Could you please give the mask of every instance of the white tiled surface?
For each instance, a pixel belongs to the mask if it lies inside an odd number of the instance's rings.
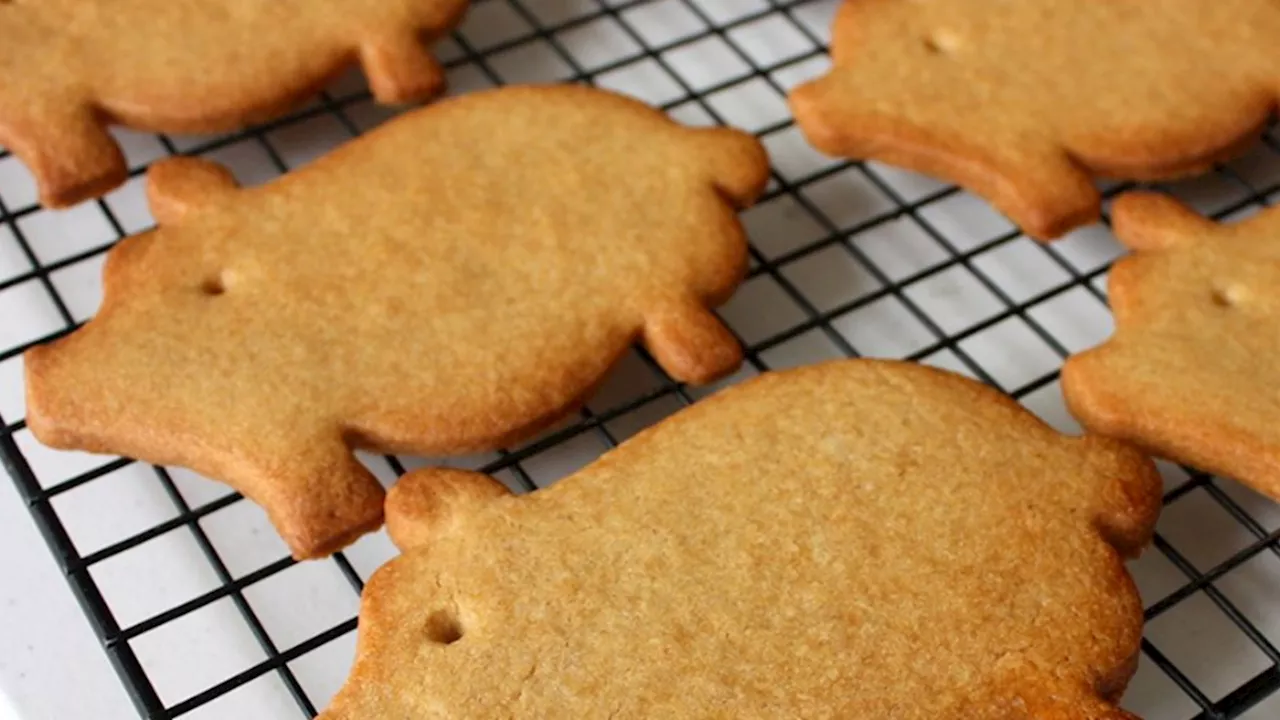
[[[781,91],[825,69],[824,43],[835,0],[479,0],[457,36],[441,46],[455,93],[507,82],[580,78],[660,104],[685,123],[729,122],[761,133],[776,172],[768,196],[743,216],[755,253],[752,277],[720,314],[752,349],[750,364],[722,386],[762,372],[850,354],[914,359],[980,377],[1012,393],[1058,429],[1076,431],[1054,378],[1063,354],[1092,346],[1112,331],[1103,296],[1106,265],[1122,252],[1104,225],[1084,228],[1047,248],[1020,236],[981,200],[923,177],[877,163],[850,167],[812,151],[789,122]],[[356,597],[346,571],[364,579],[394,552],[383,534],[364,539],[336,560],[293,566],[260,509],[181,469],[169,469],[171,492],[149,465],[129,464],[56,494],[52,502],[79,554],[108,553],[89,570],[119,624],[127,628],[189,601],[195,608],[128,641],[163,703],[179,703],[263,661],[274,650],[290,654],[283,670],[258,672],[237,688],[186,717],[303,717],[289,684],[321,708],[340,684],[352,659]],[[1159,524],[1163,545],[1132,565],[1147,605],[1169,605],[1149,625],[1151,646],[1214,701],[1273,663],[1228,615],[1246,617],[1269,642],[1280,642],[1280,560],[1263,549],[1205,587],[1188,583],[1280,527],[1280,508],[1226,480],[1178,493]],[[139,178],[99,202],[56,213],[37,209],[31,179],[13,157],[0,158],[0,202],[17,220],[0,219],[0,414],[43,488],[55,488],[112,460],[44,449],[22,427],[21,359],[11,351],[57,331],[91,316],[99,301],[102,251],[122,233],[150,226]],[[131,708],[15,494],[0,486],[0,547],[7,547],[0,597],[0,707],[12,703],[20,717],[130,717]],[[330,90],[338,114],[314,103],[297,118],[249,136],[168,138],[173,148],[223,161],[246,184],[258,184],[311,160],[390,115],[360,95],[359,74],[349,73]],[[507,483],[549,484],[684,404],[646,360],[632,353],[588,405],[588,413],[606,416],[602,429],[573,434],[498,474]],[[1280,180],[1280,143],[1271,140],[1230,165],[1232,171],[1173,186],[1175,192],[1205,212],[1250,212],[1250,187],[1273,195]],[[1146,655],[1125,704],[1150,720],[1186,720],[1201,711],[1197,703]],[[169,152],[159,137],[120,133],[135,169]],[[195,510],[197,521],[167,529],[124,553],[111,547],[183,514],[178,501]],[[1280,717],[1279,695],[1250,710],[1246,720]],[[385,458],[367,457],[378,476],[390,482],[396,474]],[[1166,464],[1167,490],[1176,491],[1189,476]],[[500,458],[490,454],[451,462],[479,468]],[[251,610],[263,637],[259,640],[242,610]],[[660,396],[619,413],[655,391]],[[225,583],[251,577],[229,592]]]

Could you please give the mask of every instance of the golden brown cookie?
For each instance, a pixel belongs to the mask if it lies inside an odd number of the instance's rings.
[[[958,183],[987,198],[1031,236],[1048,240],[1099,217],[1099,198],[1092,176],[1138,179],[1166,178],[1200,172],[1256,136],[1280,98],[1280,5],[1272,0],[1197,0],[1080,2],[1061,0],[845,0],[832,28],[832,73],[795,90],[790,101],[800,127],[815,146],[832,155],[882,160]]]
[[[39,183],[41,202],[59,208],[102,194],[124,181],[128,169],[118,146],[105,129],[113,122],[148,131],[186,133],[224,131],[284,113],[318,90],[353,61],[362,64],[376,99],[394,103],[425,100],[441,90],[445,75],[422,41],[441,37],[460,20],[467,3],[463,0],[91,0],[0,0],[0,141],[26,163]]]
[[[383,488],[352,455],[352,448],[432,455],[488,450],[528,437],[579,405],[633,340],[641,340],[670,376],[700,384],[736,369],[742,353],[733,336],[707,308],[725,301],[745,273],[747,245],[733,209],[749,204],[764,187],[769,164],[756,139],[733,129],[688,129],[634,100],[579,86],[509,88],[468,95],[404,115],[299,170],[262,187],[238,190],[226,169],[198,159],[174,159],[152,167],[148,193],[161,229],[124,240],[107,256],[103,309],[83,329],[26,355],[29,426],[43,443],[181,465],[226,482],[263,506],[298,558],[328,554],[381,523]]]
[[[653,427],[548,490],[515,498],[486,476],[455,470],[426,470],[404,478],[388,496],[387,527],[404,554],[376,572],[363,593],[356,665],[322,720],[381,718],[823,718],[918,720],[1133,720],[1114,705],[1136,666],[1143,606],[1121,561],[1148,543],[1159,506],[1159,480],[1149,459],[1115,440],[1063,437],[997,391],[945,371],[893,361],[846,360],[763,376],[715,396]]]
[[[1109,274],[1109,296],[1118,329],[1104,345],[1068,359],[1061,382],[1071,411],[1090,430],[1134,442],[1159,455],[1239,480],[1280,500],[1280,286],[1280,210],[1270,209],[1244,221],[1221,225],[1204,218],[1167,196],[1139,193],[1120,196],[1113,209],[1115,234],[1136,253],[1117,262]]]

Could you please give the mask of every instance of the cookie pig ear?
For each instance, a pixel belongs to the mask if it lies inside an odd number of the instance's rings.
[[[736,209],[742,209],[753,204],[763,191],[769,178],[769,160],[765,149],[755,137],[745,132],[730,128],[717,127],[692,130],[693,154],[705,162],[717,188]]]
[[[402,477],[388,494],[385,508],[386,526],[393,541],[402,551],[428,545],[435,539],[447,533],[468,515],[511,493],[505,486],[489,476],[474,472],[445,468],[433,468],[411,472]]]
[[[1198,240],[1215,231],[1217,225],[1174,198],[1160,193],[1148,192],[1130,192],[1119,197],[1112,206],[1113,231],[1123,244],[1136,251],[1154,251],[1167,249],[1177,245]]]
[[[173,157],[153,164],[147,172],[147,196],[152,215],[160,225],[176,224],[190,211],[238,189],[238,184],[229,170],[223,166],[207,160],[191,157]]]
[[[851,108],[840,107],[839,76],[839,68],[833,68],[831,72],[795,87],[788,96],[787,102],[801,130],[808,142],[820,151],[829,155],[847,154],[848,148],[847,141],[841,129],[851,118]]]

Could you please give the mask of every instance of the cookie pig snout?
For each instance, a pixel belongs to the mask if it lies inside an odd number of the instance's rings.
[[[29,350],[23,355],[26,391],[26,423],[38,440],[48,446],[61,449],[75,449],[102,452],[97,436],[101,434],[101,422],[96,421],[106,411],[114,424],[123,423],[140,411],[137,406],[143,398],[129,397],[130,385],[122,380],[117,370],[121,360],[114,356],[111,346],[101,345],[94,336],[75,335]]]
[[[26,401],[26,422],[32,433],[45,445],[58,448],[69,447],[79,435],[75,425],[75,413],[65,411],[66,403],[59,397],[70,388],[61,363],[57,362],[56,355],[45,345],[27,351],[23,357],[25,373]]]

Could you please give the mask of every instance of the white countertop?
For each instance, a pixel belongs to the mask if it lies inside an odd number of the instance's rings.
[[[6,548],[1,562],[4,581],[0,586],[0,718],[35,720],[97,717],[105,720],[136,718],[133,707],[101,648],[12,483],[0,473],[0,547]]]

